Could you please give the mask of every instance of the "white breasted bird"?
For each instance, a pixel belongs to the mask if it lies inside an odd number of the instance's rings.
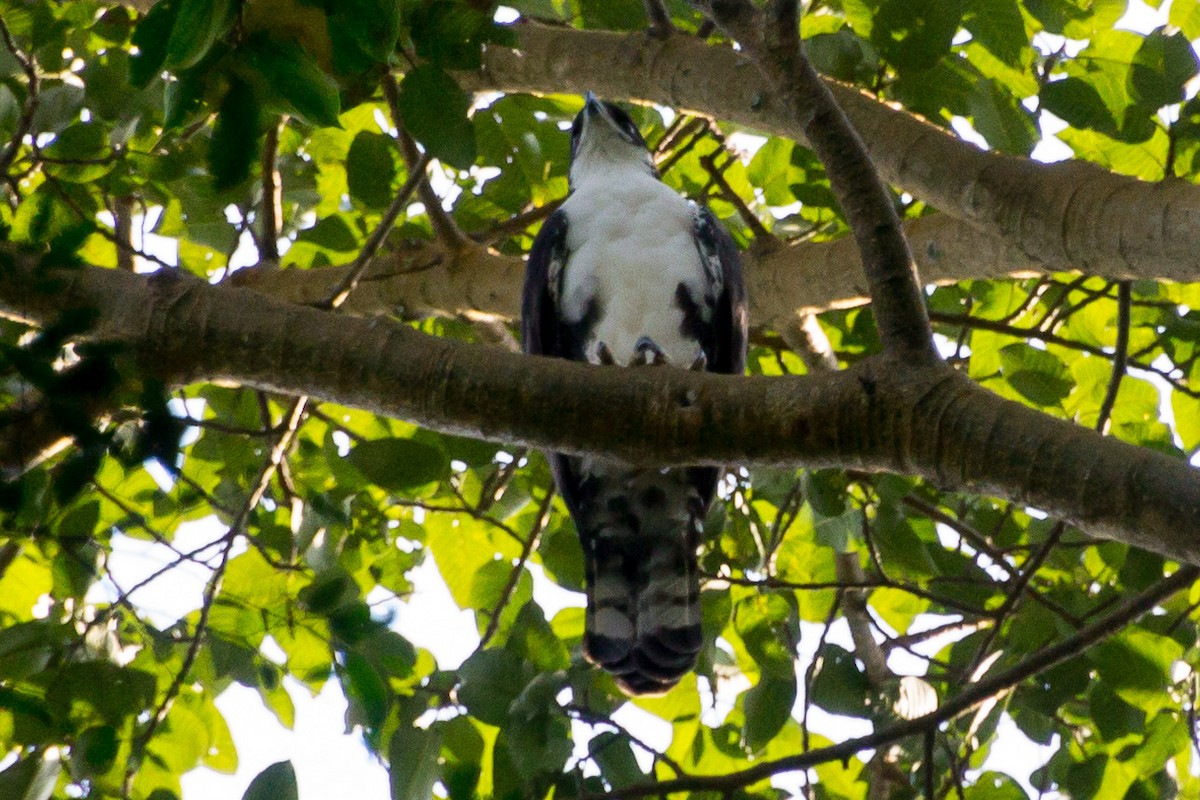
[[[572,126],[569,198],[544,223],[529,256],[523,299],[523,342],[526,352],[606,365],[635,366],[651,364],[735,374],[743,372],[746,352],[746,301],[740,262],[732,239],[710,211],[681,197],[660,181],[643,137],[627,112],[590,94]],[[693,667],[703,642],[696,557],[702,523],[720,476],[717,468],[634,469],[600,457],[573,457],[548,453],[558,487],[578,528],[584,553],[587,590],[585,653],[589,659],[614,675],[621,688],[634,694],[665,692]]]

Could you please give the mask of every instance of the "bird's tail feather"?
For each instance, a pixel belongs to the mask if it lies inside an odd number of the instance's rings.
[[[702,641],[696,549],[704,504],[682,470],[620,470],[591,475],[587,502],[581,505],[578,522],[585,551],[588,594],[584,648],[587,658],[613,674],[624,690],[637,694],[665,692],[694,666]]]

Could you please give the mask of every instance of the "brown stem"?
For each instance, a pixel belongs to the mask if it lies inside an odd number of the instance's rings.
[[[283,117],[278,123],[269,127],[265,136],[262,157],[262,195],[260,207],[260,259],[275,262],[279,261],[278,241],[281,235],[282,203],[282,185],[278,165],[278,152],[280,135],[287,119]]]

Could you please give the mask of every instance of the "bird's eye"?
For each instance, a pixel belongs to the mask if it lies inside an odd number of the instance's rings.
[[[623,138],[631,144],[644,146],[644,140],[637,126],[632,119],[629,114],[619,107],[611,104],[606,104],[608,112],[622,134]]]

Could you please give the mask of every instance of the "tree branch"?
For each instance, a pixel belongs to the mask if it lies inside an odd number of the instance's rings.
[[[900,187],[1002,244],[987,242],[989,248],[1007,247],[1054,270],[1076,269],[1117,278],[1154,277],[1181,281],[1200,280],[1200,188],[1186,181],[1143,182],[1079,160],[1049,164],[982,150],[919,118],[847,85],[824,79],[865,143],[884,181]],[[525,22],[515,27],[518,49],[488,45],[481,70],[458,74],[464,87],[477,91],[582,92],[590,89],[603,96],[659,104],[728,121],[802,142],[807,141],[790,107],[774,99],[766,80],[747,67],[744,55],[725,45],[709,45],[697,38],[678,36],[656,41],[641,34],[577,30]]]
[[[262,196],[260,204],[260,258],[269,262],[279,261],[278,241],[280,237],[282,213],[282,183],[277,161],[280,135],[286,123],[286,118],[282,118],[268,128],[264,140],[261,165],[262,177]]]
[[[344,309],[358,315],[394,314],[400,308],[407,314],[450,313],[471,309],[507,317],[518,316],[524,269],[524,259],[481,247],[470,247],[457,252],[439,242],[411,241],[389,250],[387,244]],[[849,237],[830,242],[800,242],[765,252],[749,251],[741,253],[747,279],[751,319],[756,327],[781,327],[796,313],[859,306],[868,301],[854,241]],[[944,215],[934,215],[908,223],[904,228],[915,251],[921,254],[920,267],[924,282],[945,283],[974,278],[1027,277],[1043,270],[1042,265]],[[324,300],[349,269],[347,265],[305,270],[281,270],[265,263],[233,272],[228,281],[286,301],[311,305]],[[520,229],[529,225],[522,218]]]
[[[1041,508],[1092,533],[1200,564],[1200,477],[1186,463],[1146,448],[1139,448],[999,398],[944,365],[902,365],[886,355],[869,358],[848,370],[820,376],[756,377],[709,375],[680,370],[611,370],[555,359],[535,358],[429,336],[383,319],[363,320],[275,301],[246,289],[212,285],[173,270],[146,276],[96,268],[46,269],[35,256],[0,245],[0,314],[35,324],[49,324],[65,312],[86,310],[96,316],[91,338],[125,345],[146,372],[169,384],[221,380],[358,407],[439,430],[507,443],[574,453],[603,452],[637,465],[700,464],[757,464],[827,466],[920,475],[945,488],[987,493]]]

